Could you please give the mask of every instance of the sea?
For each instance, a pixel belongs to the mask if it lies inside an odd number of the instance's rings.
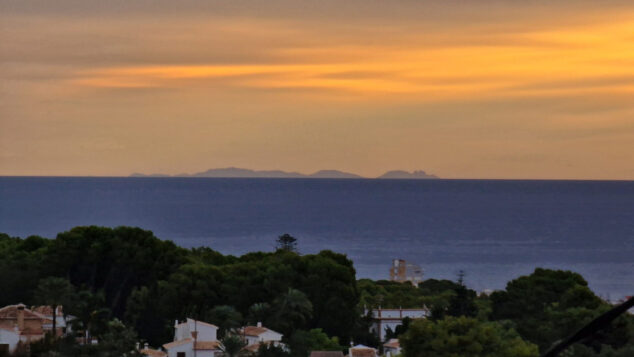
[[[327,249],[346,254],[354,263],[358,278],[387,279],[392,259],[403,259],[422,266],[425,278],[455,280],[460,271],[464,272],[466,285],[478,291],[503,289],[508,281],[530,273],[537,267],[571,270],[582,274],[596,293],[607,300],[615,301],[634,294],[634,181],[551,181],[481,180],[273,179],[56,177],[0,177],[0,232],[22,237],[33,235],[54,238],[57,233],[82,225],[117,226],[136,226],[153,231],[158,238],[171,240],[183,247],[207,246],[224,254],[240,255],[251,251],[273,251],[277,236],[288,233],[297,238],[300,254],[310,254]]]

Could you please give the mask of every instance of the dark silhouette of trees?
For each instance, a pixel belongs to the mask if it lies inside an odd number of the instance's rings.
[[[407,332],[399,337],[404,357],[421,357],[425,356],[446,357],[458,356],[485,357],[491,356],[502,357],[538,357],[538,347],[523,340],[514,330],[506,328],[499,323],[479,321],[473,318],[461,317],[448,317],[442,320],[436,321],[425,319],[412,322]]]
[[[297,239],[287,233],[285,233],[277,238],[276,243],[276,249],[283,250],[296,253],[298,252],[297,247]]]
[[[58,306],[65,306],[66,309],[71,305],[71,301],[73,294],[73,287],[67,279],[55,277],[41,279],[35,292],[35,300],[39,303],[49,306],[52,310],[53,319],[52,324],[53,337],[57,337],[57,314]]]

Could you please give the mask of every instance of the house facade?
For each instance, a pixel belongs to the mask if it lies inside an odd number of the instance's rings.
[[[40,315],[35,313],[22,304],[5,306],[0,309],[0,351],[12,353],[22,344],[28,344],[42,339],[47,331],[46,326],[52,325],[52,320],[47,319]]]
[[[43,305],[41,306],[32,306],[30,310],[34,313],[48,321],[42,326],[45,331],[51,331],[53,328],[53,318],[56,322],[56,336],[60,337],[67,333],[71,333],[72,331],[70,322],[75,318],[69,315],[64,315],[63,306],[56,306],[55,317],[53,313],[53,308],[50,306]]]
[[[383,346],[384,355],[387,357],[391,357],[402,354],[401,353],[401,349],[399,340],[395,338],[391,339],[386,343]]]
[[[378,351],[374,348],[363,345],[357,345],[349,348],[347,357],[378,357]]]
[[[384,309],[380,308],[378,309],[373,309],[371,313],[373,320],[370,330],[376,334],[382,342],[386,339],[386,333],[388,328],[393,331],[399,326],[403,324],[403,319],[406,317],[413,320],[426,318],[431,314],[427,308],[413,309]]]
[[[246,326],[241,329],[240,333],[243,337],[246,343],[245,350],[254,353],[258,351],[259,347],[263,344],[271,344],[275,346],[280,346],[283,348],[287,347],[281,342],[283,335],[280,333],[262,326],[262,322],[258,322],[255,326]]]
[[[415,264],[413,264],[401,259],[393,259],[392,264],[390,268],[390,280],[401,283],[408,282],[417,287],[419,283],[423,281],[423,271],[421,267]]]
[[[218,327],[212,324],[188,318],[185,322],[180,323],[176,320],[175,327],[174,341],[163,345],[168,357],[215,357],[221,353],[219,348],[220,344],[217,338]]]

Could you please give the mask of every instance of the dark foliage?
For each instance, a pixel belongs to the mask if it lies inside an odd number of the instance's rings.
[[[327,251],[314,255],[301,256],[288,249],[282,249],[272,253],[252,253],[239,257],[225,256],[208,248],[188,250],[178,247],[171,242],[158,239],[149,231],[129,227],[107,228],[90,226],[76,228],[60,234],[53,240],[36,237],[21,239],[0,234],[0,279],[3,284],[0,306],[21,302],[34,305],[41,297],[35,298],[39,280],[51,277],[65,278],[74,286],[77,294],[82,290],[84,305],[100,299],[88,299],[86,294],[102,296],[101,306],[77,306],[75,313],[85,316],[92,311],[106,312],[105,320],[119,318],[138,332],[140,337],[155,345],[171,340],[173,321],[187,316],[202,319],[221,319],[217,306],[228,305],[237,311],[231,318],[238,321],[223,321],[232,326],[244,323],[242,316],[252,316],[251,307],[258,302],[270,307],[286,307],[281,313],[269,309],[266,323],[288,330],[320,328],[330,336],[336,336],[347,342],[358,317],[356,311],[358,300],[354,268],[351,261],[343,255]],[[87,317],[81,319],[82,326],[91,324]],[[288,291],[296,291],[289,298]],[[306,301],[296,301],[303,296]]]

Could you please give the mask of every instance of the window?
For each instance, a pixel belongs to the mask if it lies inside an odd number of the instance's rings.
[[[186,357],[186,352],[177,352],[177,357]]]

